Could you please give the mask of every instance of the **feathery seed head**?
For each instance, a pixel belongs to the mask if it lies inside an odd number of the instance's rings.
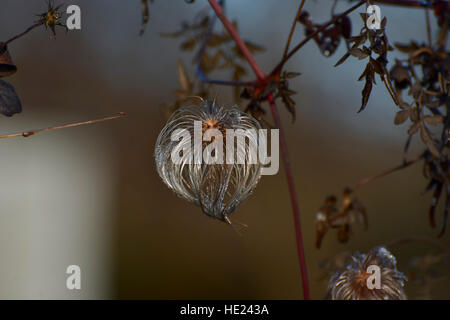
[[[259,162],[254,161],[252,150],[257,150],[258,142],[257,132],[261,127],[258,121],[249,115],[239,110],[236,106],[230,107],[219,106],[212,102],[206,102],[199,106],[184,106],[175,111],[170,118],[158,137],[155,148],[155,160],[158,173],[164,183],[180,197],[196,204],[209,216],[229,223],[229,217],[237,208],[252,192],[260,179],[262,167]],[[239,129],[246,130],[247,143],[235,143],[235,132]],[[201,137],[200,148],[196,148],[196,137],[200,133],[195,130],[195,122],[201,122]],[[234,161],[228,162],[229,153],[226,146],[234,148],[233,157]],[[180,161],[173,161],[173,152],[178,154]],[[182,137],[181,141],[172,136],[181,132],[178,137]],[[222,156],[223,161],[209,161],[217,159]],[[199,157],[205,161],[198,161]],[[188,132],[189,139],[185,138]]]
[[[339,271],[330,279],[328,287],[328,296],[333,300],[406,300],[407,298],[403,288],[407,279],[396,267],[396,259],[385,247],[375,247],[366,254],[362,254],[356,253],[353,257],[353,262],[343,270]],[[374,286],[372,280],[376,281],[379,280],[379,286]],[[379,270],[378,275],[376,270]]]

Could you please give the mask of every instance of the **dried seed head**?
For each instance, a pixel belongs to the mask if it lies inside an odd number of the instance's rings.
[[[56,35],[56,28],[57,26],[64,27],[67,33],[68,29],[67,26],[65,26],[61,20],[63,15],[60,10],[62,6],[63,5],[59,5],[55,7],[53,0],[49,0],[48,3],[48,7],[47,11],[38,15],[41,18],[38,22],[43,24],[47,30],[49,27],[55,37]]]
[[[9,76],[17,72],[17,68],[13,62],[9,53],[6,44],[5,46],[3,42],[0,42],[0,78]]]
[[[229,223],[229,217],[237,208],[252,192],[260,179],[262,166],[258,161],[252,161],[252,149],[256,150],[258,142],[257,131],[261,127],[257,120],[235,107],[228,108],[216,105],[212,102],[206,102],[200,106],[187,106],[179,108],[172,115],[158,137],[155,148],[155,160],[158,173],[164,183],[180,197],[194,203],[202,208],[203,212],[209,216]],[[224,163],[213,163],[206,161],[196,162],[191,160],[195,158],[194,135],[194,121],[200,121],[203,140],[201,154],[205,160],[209,160],[217,156],[216,150],[222,151]],[[247,143],[243,144],[235,143],[235,139],[226,140],[231,135],[227,129],[242,129],[249,133]],[[215,135],[211,135],[209,129],[214,129],[224,137],[215,151],[209,152],[207,144],[215,142]],[[172,134],[181,128],[189,132],[191,139],[184,141],[172,141]],[[174,148],[186,147],[194,152],[186,152],[184,148],[179,162],[173,162],[172,155]],[[228,156],[226,146],[232,141],[234,148],[233,158],[237,154],[237,159],[231,164],[225,161]]]
[[[384,247],[375,247],[366,254],[361,254],[357,253],[352,257],[353,261],[345,270],[339,271],[330,279],[328,287],[328,296],[333,300],[406,300],[407,298],[403,288],[407,279],[402,273],[397,270],[395,257]],[[379,276],[379,287],[377,288],[368,284],[375,276]],[[379,275],[372,271],[373,266],[379,267]]]

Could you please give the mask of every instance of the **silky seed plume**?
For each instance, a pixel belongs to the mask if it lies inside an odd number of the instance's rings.
[[[229,216],[234,213],[240,204],[245,201],[255,188],[260,179],[262,166],[258,161],[252,161],[252,150],[257,150],[258,140],[257,132],[261,127],[258,121],[251,116],[239,110],[236,106],[230,107],[219,106],[212,102],[206,102],[199,106],[184,106],[174,112],[158,136],[155,148],[155,158],[157,171],[164,183],[180,197],[199,206],[206,215],[230,223]],[[171,155],[175,148],[186,148],[190,150],[195,150],[193,139],[178,141],[172,141],[172,135],[181,129],[189,133],[190,137],[194,137],[194,121],[200,121],[203,139],[201,153],[205,161],[195,162],[195,152],[183,152],[179,162],[174,162]],[[208,164],[208,160],[223,154],[225,158],[227,142],[228,129],[236,130],[240,129],[245,130],[248,143],[242,144],[232,142],[234,146],[235,161],[231,164],[227,162]],[[219,152],[207,152],[209,142],[216,142],[219,146]],[[222,142],[215,140],[217,136],[208,134],[211,131],[219,133],[223,136]]]

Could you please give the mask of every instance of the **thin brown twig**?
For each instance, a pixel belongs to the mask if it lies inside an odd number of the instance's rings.
[[[290,45],[298,20],[303,8],[305,1],[306,0],[302,0],[299,7],[294,20],[292,24],[288,38],[284,51],[283,55],[283,59],[285,58],[288,52]]]
[[[361,180],[354,185],[354,190],[355,190],[373,181],[383,177],[400,170],[406,168],[415,163],[423,159],[423,155],[421,155],[416,158],[412,160],[408,161],[406,161],[400,165],[389,169],[370,177]]]
[[[428,8],[425,8],[425,12],[426,22],[427,36],[430,49],[431,47],[432,49],[432,44],[431,27],[429,13],[429,12]]]
[[[3,139],[17,137],[21,136],[24,137],[29,137],[36,134],[63,129],[81,126],[86,125],[94,124],[107,121],[112,120],[123,118],[124,118],[128,115],[124,112],[120,112],[117,116],[112,116],[100,119],[92,120],[81,122],[68,124],[59,126],[46,128],[42,129],[32,130],[20,133],[9,134],[1,136],[0,135],[0,139]]]
[[[43,21],[41,20],[37,22],[36,23],[29,27],[23,32],[9,39],[2,44],[0,48],[6,46],[10,43],[20,38],[28,33],[34,29],[42,25],[43,23]]]
[[[335,23],[343,17],[355,10],[362,5],[366,3],[366,0],[361,0],[361,1],[345,11],[342,14],[338,15],[330,21],[319,28],[313,33],[311,34],[302,41],[290,51],[288,53],[276,67],[274,68],[273,73],[280,71],[286,62],[300,49],[308,42],[312,39],[318,34],[323,31],[331,25],[335,24]]]

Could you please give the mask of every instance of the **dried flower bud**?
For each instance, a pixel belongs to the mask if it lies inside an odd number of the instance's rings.
[[[257,120],[235,107],[226,108],[206,101],[202,106],[187,106],[179,108],[172,115],[158,137],[155,148],[155,159],[158,173],[165,184],[179,196],[201,207],[204,213],[214,218],[230,223],[229,217],[237,208],[249,196],[256,186],[261,176],[262,165],[252,157],[252,150],[256,150],[258,142],[256,133],[261,127]],[[229,129],[243,129],[255,133],[248,136],[248,143],[235,143],[235,138],[227,140],[231,134]],[[195,149],[195,121],[200,121],[202,138],[201,151]],[[180,129],[185,129],[193,139],[172,141],[172,135]],[[238,159],[230,163],[224,159],[229,157],[227,147],[231,140],[234,147],[233,159],[236,154]],[[209,161],[220,154],[224,160],[221,164],[204,161],[205,156]],[[221,135],[223,141],[216,141],[216,136],[209,134],[209,129],[215,129],[214,132]],[[173,162],[172,155],[175,150],[180,156],[180,161]],[[217,149],[211,151],[209,147],[215,142],[219,143]],[[201,161],[196,161],[196,155],[200,155]],[[177,152],[182,148],[182,155]]]
[[[9,76],[17,72],[17,68],[13,62],[7,48],[8,47],[3,44],[5,43],[0,42],[0,78]]]
[[[67,26],[63,24],[62,19],[63,14],[62,14],[61,10],[62,4],[55,7],[53,1],[49,1],[48,3],[48,7],[47,11],[38,15],[41,18],[36,22],[43,24],[47,30],[49,27],[55,37],[56,35],[56,28],[57,26],[64,27],[67,33],[68,30]]]
[[[397,270],[395,257],[384,247],[375,247],[366,254],[361,254],[357,253],[352,257],[353,261],[345,270],[339,271],[330,279],[328,287],[328,295],[330,299],[335,300],[406,300],[407,298],[403,288],[407,279],[402,273]]]

